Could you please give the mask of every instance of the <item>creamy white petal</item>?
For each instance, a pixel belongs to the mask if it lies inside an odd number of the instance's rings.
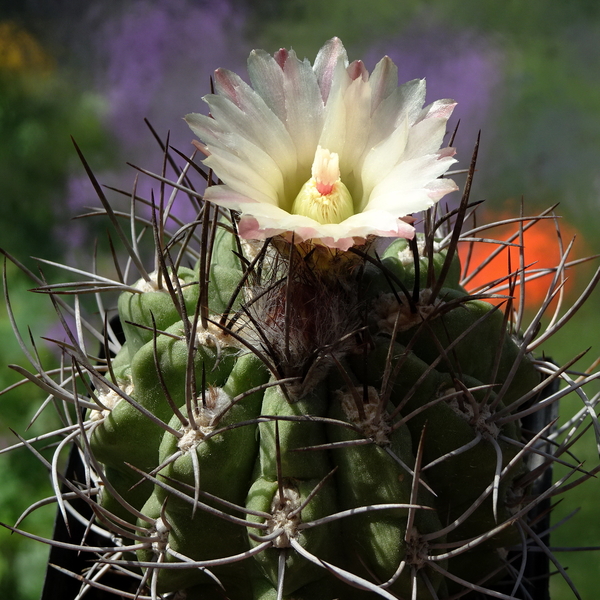
[[[377,206],[382,206],[389,210],[390,214],[397,214],[399,210],[406,215],[410,215],[433,207],[436,201],[426,188],[415,189],[400,191],[394,190],[385,194],[379,195],[373,204]],[[365,211],[368,214],[372,209]]]
[[[264,127],[269,128],[269,134],[283,140],[286,145],[294,146],[293,142],[283,123],[284,120],[280,119],[271,109],[259,93],[250,86],[238,76],[230,71],[223,70],[215,80],[221,84],[228,82],[228,88],[234,88],[236,95],[236,104],[239,109],[245,116],[249,124],[253,125],[253,131],[263,136],[265,135]]]
[[[323,102],[327,103],[333,80],[334,82],[335,73],[340,67],[345,69],[348,64],[348,59],[346,51],[340,39],[335,37],[325,43],[319,51],[315,60],[313,68],[321,93]]]
[[[227,141],[228,147],[234,147],[236,151],[234,155],[252,170],[253,175],[260,178],[269,184],[274,190],[278,198],[281,198],[285,191],[283,175],[279,167],[272,157],[261,148],[260,145],[254,144],[243,137],[235,133],[223,134]],[[221,156],[227,153],[231,153],[228,149],[222,150],[209,145],[209,151],[215,156]],[[253,181],[253,176],[249,176],[246,170],[242,176],[249,181]]]
[[[244,100],[241,105],[246,107],[246,111],[239,108],[225,98],[213,96],[207,99],[212,115],[217,122],[227,124],[227,129],[239,138],[244,138],[267,154],[277,166],[280,173],[292,173],[296,171],[297,160],[295,146],[284,126],[271,111],[269,111],[270,119],[261,113],[261,105],[268,110],[261,99],[255,94],[254,99],[260,104],[253,106],[253,102]]]
[[[366,212],[357,214],[338,225],[347,229],[347,235],[358,237],[366,237],[369,235],[377,235],[387,237],[399,237],[412,238],[414,235],[414,228],[396,215],[389,211],[383,210],[371,210]]]
[[[204,141],[209,154],[220,159],[205,159],[204,164],[214,169],[217,168],[217,164],[225,165],[224,157],[229,154],[240,160],[233,159],[227,164],[233,171],[221,174],[221,179],[231,182],[235,178],[238,182],[237,187],[243,183],[245,189],[248,184],[253,185],[263,193],[265,189],[265,183],[269,181],[269,188],[273,187],[275,192],[278,196],[284,194],[285,183],[280,166],[273,161],[260,147],[254,144],[236,132],[224,131],[217,126],[215,119],[194,113],[184,118],[194,133]],[[254,179],[257,174],[264,180],[258,187]],[[251,180],[247,180],[246,169],[251,169]],[[274,201],[271,193],[267,193],[270,202]]]
[[[435,155],[417,158],[398,164],[387,177],[374,188],[365,210],[380,209],[398,211],[398,214],[406,214],[418,211],[430,206],[430,204],[420,208],[412,201],[408,202],[408,193],[424,189],[426,185],[447,171],[450,166],[457,161],[450,156],[439,158]],[[404,193],[407,199],[405,205],[404,198]],[[393,206],[389,203],[393,202]]]
[[[346,66],[343,61],[338,61],[331,71],[331,79],[327,102],[324,108],[323,119],[323,127],[319,138],[318,145],[331,151],[336,153],[341,156],[343,151],[346,140],[346,108],[344,100],[344,95],[348,87],[352,82],[346,70]]]
[[[278,204],[279,196],[277,192],[280,182],[275,177],[271,177],[276,172],[263,168],[263,176],[257,168],[260,164],[260,160],[250,163],[242,157],[233,154],[216,147],[211,154],[203,163],[215,171],[223,182],[242,194],[248,195],[262,202],[273,204]]]
[[[398,101],[401,105],[401,109],[398,113],[398,120],[407,118],[409,125],[413,124],[419,116],[425,99],[426,89],[426,84],[425,79],[414,79],[398,87]]]
[[[447,120],[442,118],[429,118],[415,124],[410,130],[404,155],[402,160],[409,160],[416,157],[436,153],[443,141],[446,131]]]
[[[364,210],[370,199],[374,188],[383,180],[387,177],[398,163],[404,151],[408,137],[408,124],[405,119],[404,125],[392,130],[390,135],[375,147],[371,149],[365,158],[362,167],[361,175],[362,183],[362,197],[359,210]]]
[[[195,135],[199,138],[206,144],[213,144],[216,146],[222,146],[221,139],[225,132],[221,125],[211,118],[205,115],[198,113],[189,113],[184,119]]]
[[[425,185],[423,188],[411,190],[399,191],[394,190],[386,194],[380,195],[377,199],[377,203],[386,208],[390,214],[398,214],[403,211],[407,215],[419,212],[432,207],[444,196],[458,189],[454,181],[447,179],[439,179]],[[368,209],[363,214],[370,214],[375,209]]]
[[[323,118],[324,106],[316,77],[309,62],[298,60],[294,52],[290,51],[284,66],[284,89],[287,120],[285,124],[296,145],[297,155],[299,164],[304,167],[309,167],[312,163],[323,125]]]
[[[370,81],[372,90],[372,101],[371,112],[373,113],[382,101],[392,94],[398,86],[398,68],[388,56],[384,56],[376,65],[370,77]]]
[[[428,190],[429,197],[437,201],[447,194],[458,190],[459,189],[457,185],[453,180],[445,178],[438,178],[427,184],[424,188]]]
[[[350,172],[360,168],[359,159],[363,154],[368,140],[371,124],[371,85],[369,81],[358,77],[350,84],[345,93],[344,98],[346,117],[346,138],[343,152],[340,156],[342,167],[342,178],[347,177]]]
[[[375,147],[383,140],[397,127],[406,123],[409,127],[418,116],[425,97],[425,80],[415,79],[397,88],[379,104],[372,116],[369,138],[367,145],[368,149]]]
[[[319,237],[318,227],[323,227],[316,221],[308,217],[300,215],[293,215],[275,206],[259,203],[245,205],[238,228],[242,236],[253,239],[262,239],[286,232],[293,232],[298,242],[313,238]]]
[[[355,215],[339,224],[320,224],[310,218],[298,215],[290,215],[272,206],[264,205],[245,206],[244,215],[239,225],[239,233],[253,239],[265,239],[272,236],[289,231],[293,232],[296,241],[302,241],[310,239],[318,240],[330,247],[346,250],[355,243],[354,238],[365,238],[370,235],[374,235],[413,238],[415,228],[386,211],[372,211]]]
[[[283,82],[284,78],[283,71],[280,66],[273,57],[263,50],[253,50],[250,55],[248,61],[248,73],[253,88],[263,99],[267,105],[282,122],[286,121],[285,95]]]
[[[449,119],[457,103],[453,100],[447,99],[438,100],[427,106],[418,114],[417,122],[427,118],[437,117],[438,118],[444,118]]]
[[[221,69],[216,76],[216,95],[207,96],[211,117],[192,114],[185,119],[203,142],[209,155],[205,162],[224,183],[207,189],[205,199],[240,212],[239,232],[243,237],[260,239],[281,233],[298,241],[312,239],[331,247],[346,250],[360,239],[373,235],[412,237],[415,231],[402,217],[429,207],[457,187],[453,181],[440,178],[454,161],[452,148],[440,148],[454,104],[448,100],[438,101],[424,108],[425,80],[414,80],[397,88],[397,68],[387,56],[378,63],[370,77],[362,61],[349,62],[341,41],[333,38],[321,49],[313,68],[307,60],[300,61],[294,52],[282,49],[271,56],[261,51],[254,51],[247,60],[252,88],[233,73]],[[352,208],[335,218],[319,214],[320,224],[294,203],[300,189],[312,179],[311,167],[318,145],[339,158],[339,184],[347,187],[348,201],[352,195]],[[316,185],[315,201],[325,201],[328,187]],[[326,222],[349,216],[340,223]]]
[[[244,212],[249,205],[256,204],[260,202],[234,190],[227,185],[214,185],[206,188],[204,195],[204,199],[211,202],[228,209]]]

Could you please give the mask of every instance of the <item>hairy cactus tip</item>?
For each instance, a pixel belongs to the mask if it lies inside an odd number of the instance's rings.
[[[69,341],[57,343],[64,356],[60,368],[44,368],[38,351],[27,353],[35,372],[14,368],[53,399],[38,412],[58,410],[61,428],[2,450],[30,449],[50,473],[60,518],[52,546],[44,600],[51,600],[56,577],[72,577],[76,591],[60,600],[83,600],[90,592],[140,600],[436,600],[492,598],[515,600],[546,597],[551,563],[579,596],[549,545],[551,500],[600,471],[598,466],[586,469],[574,457],[575,443],[589,427],[600,441],[596,396],[588,396],[587,385],[599,377],[595,367],[573,371],[535,354],[539,345],[567,323],[600,279],[600,268],[580,298],[563,314],[552,302],[562,289],[566,269],[577,265],[557,232],[560,264],[542,270],[528,267],[521,250],[516,271],[467,292],[470,273],[486,266],[469,264],[474,245],[514,250],[519,240],[493,240],[493,225],[474,224],[477,204],[468,200],[477,157],[475,150],[459,206],[445,214],[436,201],[458,188],[448,177],[455,150],[442,146],[454,102],[442,99],[424,108],[425,82],[419,79],[398,86],[396,65],[385,56],[370,74],[360,61],[349,62],[343,44],[335,37],[321,48],[313,66],[290,51],[252,51],[248,63],[251,86],[232,72],[216,70],[215,93],[205,97],[211,115],[187,115],[205,164],[191,157],[180,167],[168,144],[161,144],[170,173],[139,172],[161,182],[159,200],[139,198],[134,184],[129,211],[114,211],[80,151],[80,156],[103,205],[87,218],[108,217],[124,248],[112,247],[113,277],[64,266],[87,281],[52,284],[23,268],[36,283],[35,292],[50,294]],[[548,293],[528,325],[513,291],[549,274]],[[557,402],[571,392],[582,406],[564,425],[556,425]],[[506,221],[524,230],[554,216],[549,212]],[[177,202],[189,202],[199,216],[185,224],[176,215]],[[78,299],[86,293],[95,296],[98,310],[88,320]],[[67,446],[73,447],[66,474],[59,470]],[[6,290],[7,307],[22,347],[27,348],[16,324]],[[554,463],[567,473],[556,482],[551,481]],[[467,246],[465,265],[459,260],[459,245]],[[23,518],[47,502],[34,502]],[[541,318],[555,310],[544,330]],[[40,539],[17,526],[8,528]],[[418,212],[422,233],[414,230]]]

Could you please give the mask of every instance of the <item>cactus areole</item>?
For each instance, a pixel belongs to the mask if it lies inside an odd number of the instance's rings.
[[[360,61],[349,63],[340,40],[332,39],[321,49],[313,67],[290,51],[252,53],[248,62],[251,85],[226,70],[215,72],[215,94],[205,97],[211,115],[187,115],[210,176],[190,160],[171,183],[174,198],[196,205],[199,219],[190,225],[177,222],[165,197],[153,205],[151,220],[137,216],[133,201],[131,232],[152,226],[155,270],[145,271],[138,232],[125,244],[140,275],[136,284],[90,276],[95,285],[73,284],[74,294],[119,290],[118,313],[125,339],[118,339],[108,321],[96,333],[107,351],[105,360],[88,355],[80,326],[63,347],[70,371],[56,379],[42,371],[36,382],[63,402],[69,418],[58,452],[69,442],[75,443],[86,463],[86,481],[62,482],[55,463],[50,466],[64,519],[72,499],[83,500],[91,510],[90,528],[104,533],[104,545],[90,546],[78,539],[66,546],[96,558],[79,577],[82,599],[90,586],[130,598],[158,600],[359,600],[371,598],[437,600],[481,594],[497,598],[526,598],[528,549],[546,547],[535,529],[545,492],[532,493],[532,485],[553,463],[552,451],[539,444],[551,439],[550,423],[535,432],[523,427],[523,418],[548,406],[575,387],[585,396],[584,386],[533,353],[543,310],[524,328],[510,291],[528,278],[526,268],[476,294],[465,291],[457,243],[486,243],[466,228],[474,158],[459,208],[444,216],[434,203],[458,186],[445,176],[455,151],[441,145],[454,103],[445,99],[423,108],[425,82],[417,80],[398,86],[396,66],[386,56],[370,74]],[[189,178],[202,171],[210,182],[202,196]],[[62,287],[41,286],[63,312]],[[101,192],[105,211],[125,241],[128,237]],[[106,573],[118,573],[125,583],[116,588],[103,583]],[[541,400],[544,388],[561,379],[566,387]],[[557,274],[547,295],[550,299],[561,282]],[[418,211],[423,233],[413,228]]]

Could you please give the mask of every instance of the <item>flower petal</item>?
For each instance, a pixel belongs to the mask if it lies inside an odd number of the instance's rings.
[[[286,127],[295,143],[300,167],[309,168],[312,163],[323,125],[324,105],[316,77],[309,62],[299,60],[291,50],[283,68],[284,77],[283,86],[285,96],[286,116]]]
[[[371,114],[371,87],[370,82],[359,77],[354,79],[346,91],[344,98],[346,113],[346,138],[343,152],[340,156],[342,168],[342,178],[348,177],[351,172],[359,167],[359,159],[363,154],[368,140],[365,132],[370,130]]]
[[[252,161],[248,160],[246,152],[239,156],[218,148],[212,148],[210,156],[205,159],[204,164],[218,173],[225,184],[242,194],[247,195],[257,200],[271,204],[279,204],[279,194],[283,187],[282,177],[276,166],[262,150],[254,145],[255,154]],[[237,143],[242,146],[243,138]]]
[[[398,163],[405,150],[408,137],[408,123],[405,119],[403,126],[401,125],[394,129],[390,135],[376,146],[370,150],[364,159],[361,175],[362,183],[362,199],[358,210],[364,210],[368,203],[372,193],[377,184],[387,177],[392,170]]]
[[[244,212],[248,205],[260,203],[259,201],[251,198],[234,190],[227,185],[214,185],[206,188],[204,195],[204,200],[211,202],[228,209],[240,212]]]
[[[313,69],[321,92],[323,102],[327,103],[331,88],[331,84],[334,79],[334,74],[341,65],[344,69],[348,64],[348,60],[346,51],[340,39],[335,37],[325,43],[319,51],[315,60]]]
[[[382,101],[392,94],[398,86],[398,68],[388,56],[386,56],[378,62],[373,71],[370,78],[372,93],[372,104],[371,111],[374,112]]]
[[[375,187],[364,211],[386,209],[396,214],[405,215],[430,208],[441,196],[430,195],[428,186],[440,176],[444,174],[456,160],[450,156],[439,158],[436,154],[401,162],[395,167],[388,177]],[[448,192],[456,189],[454,182],[448,179],[444,179]]]
[[[417,123],[410,129],[406,147],[402,160],[410,160],[425,155],[430,155],[437,152],[441,145],[446,132],[446,128],[447,120],[440,118],[430,118]]]
[[[339,224],[321,224],[308,217],[297,215],[292,215],[273,206],[257,203],[243,206],[245,211],[238,226],[239,231],[242,236],[249,239],[264,239],[287,232],[293,232],[297,242],[311,239],[318,240],[330,247],[346,250],[354,244],[354,238],[365,238],[371,235],[412,238],[414,234],[414,227],[387,211],[370,211],[354,215]]]
[[[285,96],[283,84],[283,70],[273,57],[263,50],[253,50],[248,59],[248,73],[253,88],[263,99],[267,105],[282,122],[286,122],[286,117]]]
[[[456,104],[453,100],[445,99],[443,100],[438,100],[423,109],[417,119],[418,122],[424,119],[435,117],[448,119],[451,115]]]
[[[370,133],[367,148],[373,148],[390,135],[393,130],[399,126],[411,125],[416,119],[420,112],[425,98],[425,80],[415,79],[397,88],[380,103],[372,116]]]
[[[330,86],[327,102],[324,108],[324,112],[323,125],[318,145],[331,151],[336,153],[341,156],[346,142],[346,106],[344,100],[346,90],[352,81],[346,70],[346,66],[344,62],[338,61],[331,71],[332,81],[330,81]]]
[[[218,79],[221,87],[225,83],[228,90],[234,90],[236,102],[230,101],[225,97],[217,95],[209,95],[205,99],[210,108],[212,117],[219,123],[224,124],[227,130],[234,132],[244,137],[256,145],[260,145],[275,161],[282,172],[289,172],[295,169],[297,161],[295,144],[281,120],[271,111],[261,96],[236,75],[228,71],[222,71]]]

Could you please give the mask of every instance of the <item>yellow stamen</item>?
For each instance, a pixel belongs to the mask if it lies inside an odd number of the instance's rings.
[[[322,224],[335,224],[340,223],[354,214],[351,194],[340,178],[339,159],[338,154],[318,146],[311,170],[312,177],[303,185],[294,202],[291,210],[292,214],[297,214],[309,217]]]

